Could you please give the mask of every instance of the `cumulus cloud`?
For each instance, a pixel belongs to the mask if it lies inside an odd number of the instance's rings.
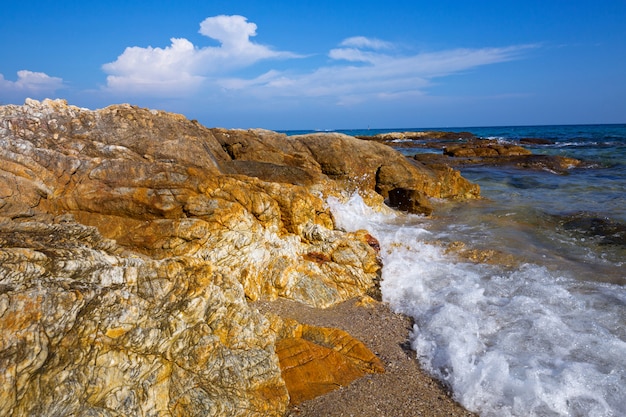
[[[269,100],[276,98],[324,98],[326,102],[348,105],[373,99],[396,100],[425,95],[435,79],[483,66],[517,59],[533,45],[522,45],[494,48],[452,49],[434,52],[406,53],[392,43],[381,39],[359,36],[346,38],[327,53],[328,61],[324,64],[305,69],[301,64],[286,70],[268,69],[248,77],[235,76],[235,71],[250,67],[263,60],[304,58],[296,53],[277,50],[251,40],[257,35],[257,25],[245,17],[236,15],[222,15],[205,18],[200,24],[199,33],[216,41],[220,45],[200,47],[183,38],[172,38],[169,47],[129,47],[114,61],[102,66],[108,76],[106,90],[116,92],[158,96],[162,98],[216,96],[223,94],[242,99],[255,98]]]
[[[103,69],[110,74],[107,78],[107,84],[108,88],[115,91],[135,92],[153,92],[159,94],[168,92],[187,91],[199,85],[204,78],[195,72],[198,59],[198,51],[191,42],[185,39],[171,38],[171,45],[165,48],[139,47],[130,47],[114,62],[103,65]]]
[[[169,95],[186,94],[198,88],[208,76],[214,77],[229,71],[246,67],[264,59],[293,58],[299,56],[290,52],[276,51],[267,46],[252,42],[250,38],[256,35],[257,25],[247,21],[246,17],[235,15],[231,16],[221,15],[208,18],[201,22],[199,33],[220,42],[220,46],[199,47],[192,44],[189,40],[182,38],[171,38],[171,45],[164,48],[154,47],[129,47],[113,62],[102,65],[107,75],[107,88],[111,91],[115,91]]]
[[[50,76],[42,72],[35,72],[27,70],[21,70],[17,72],[17,81],[12,81],[6,80],[2,74],[0,74],[0,91],[10,94],[27,94],[36,96],[54,93],[57,90],[63,87],[63,80],[60,78]]]

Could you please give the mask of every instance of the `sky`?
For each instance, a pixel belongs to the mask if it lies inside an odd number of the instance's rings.
[[[288,129],[430,128],[486,126],[567,124],[626,123],[626,0],[473,0],[300,1],[246,0],[162,0],[52,1],[4,1],[0,18],[0,104],[23,104],[25,99],[63,98],[73,105],[94,109],[122,103],[180,113],[209,127]]]

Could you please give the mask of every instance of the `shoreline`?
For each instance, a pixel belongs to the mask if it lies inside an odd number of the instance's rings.
[[[362,342],[381,359],[385,367],[385,374],[370,374],[334,391],[296,405],[290,405],[286,416],[293,417],[326,416],[330,417],[351,416],[371,417],[452,416],[477,417],[452,399],[451,395],[442,384],[422,370],[413,350],[410,349],[408,336],[413,324],[408,316],[392,312],[385,302],[363,303],[358,299],[350,300],[326,309],[318,309],[284,299],[274,301],[258,301],[251,303],[252,307],[258,309],[261,313],[272,312],[286,318],[292,318],[302,323],[325,327],[333,327],[346,331]]]

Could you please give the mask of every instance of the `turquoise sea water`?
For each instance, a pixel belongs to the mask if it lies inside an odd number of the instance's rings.
[[[505,167],[473,166],[459,169],[465,177],[480,185],[483,199],[471,202],[437,202],[433,218],[399,214],[391,216],[371,212],[356,195],[347,203],[328,201],[340,227],[348,229],[368,228],[381,242],[383,265],[382,297],[395,309],[416,319],[411,343],[422,366],[447,385],[461,405],[484,416],[626,416],[626,242],[626,125],[596,125],[588,126],[495,127],[440,129],[446,131],[468,131],[478,136],[517,144],[523,138],[545,139],[539,144],[525,146],[537,154],[563,155],[587,161],[587,167],[572,169],[564,176],[545,170],[534,171]],[[506,265],[473,264],[441,249],[441,243],[462,241],[470,249],[494,249],[514,257],[518,263]],[[432,129],[342,130],[349,135],[371,135],[384,132]],[[442,151],[418,147],[401,149],[406,154]]]

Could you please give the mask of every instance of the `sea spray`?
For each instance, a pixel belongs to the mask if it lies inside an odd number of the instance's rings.
[[[429,220],[416,216],[375,212],[356,194],[346,204],[331,198],[329,204],[338,226],[347,230],[367,229],[380,240],[383,268],[381,288],[384,300],[395,310],[414,317],[415,326],[411,335],[412,345],[423,368],[448,385],[455,399],[467,408],[484,416],[626,416],[626,403],[623,399],[626,382],[626,336],[623,325],[626,321],[626,294],[621,286],[605,283],[576,280],[567,270],[555,271],[531,262],[514,268],[464,262],[445,252],[437,241],[437,235],[428,231]]]

